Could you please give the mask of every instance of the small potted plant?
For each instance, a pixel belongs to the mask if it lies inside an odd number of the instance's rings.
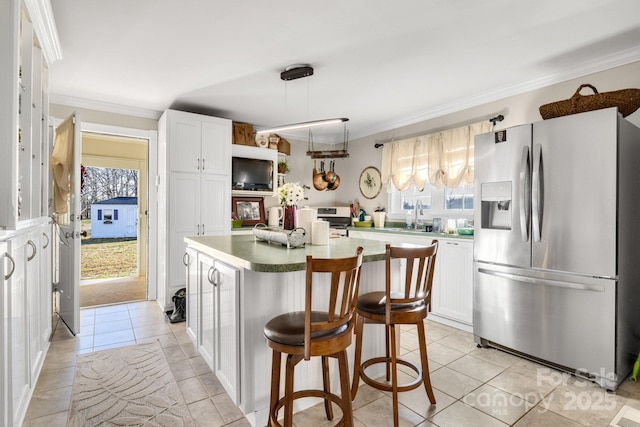
[[[280,160],[278,163],[278,173],[281,174],[286,174],[290,171],[287,160]]]

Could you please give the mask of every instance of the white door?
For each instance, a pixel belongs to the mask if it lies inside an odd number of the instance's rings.
[[[59,258],[60,267],[58,288],[60,292],[59,316],[74,335],[80,332],[79,311],[80,253],[80,233],[81,229],[80,214],[81,204],[80,189],[81,135],[81,126],[79,113],[74,113],[57,127],[51,161],[51,165],[54,178],[54,199],[58,201],[58,206],[54,200],[54,215],[60,227]],[[62,205],[65,199],[67,204],[66,208]],[[61,195],[56,195],[59,190]]]
[[[125,237],[137,237],[138,210],[138,208],[128,207],[124,208],[125,216]]]

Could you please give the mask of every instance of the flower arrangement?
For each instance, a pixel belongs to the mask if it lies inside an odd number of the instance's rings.
[[[296,206],[299,201],[304,199],[304,188],[297,183],[286,183],[278,188],[275,196],[273,197],[278,197],[280,204],[284,206]]]

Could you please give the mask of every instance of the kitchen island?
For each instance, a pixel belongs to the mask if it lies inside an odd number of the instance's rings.
[[[364,248],[364,262],[361,271],[360,293],[384,288],[385,266],[385,242],[365,239],[343,237],[330,239],[328,245],[312,245],[289,249],[282,245],[255,240],[254,235],[227,235],[223,236],[200,236],[185,238],[187,250],[183,261],[187,267],[187,332],[231,398],[254,426],[266,426],[270,387],[271,352],[267,346],[263,334],[264,324],[273,317],[283,313],[304,309],[306,255],[322,258],[341,258],[355,255],[358,245]],[[319,359],[296,366],[296,389],[321,388],[322,380]],[[367,358],[384,354],[384,331],[377,327],[367,328],[362,357]],[[302,399],[295,403],[294,411],[298,411],[318,403],[320,399]],[[331,361],[331,389],[339,390],[337,366]],[[322,304],[323,297],[314,293],[314,300]],[[350,364],[353,356],[351,347],[349,352]]]

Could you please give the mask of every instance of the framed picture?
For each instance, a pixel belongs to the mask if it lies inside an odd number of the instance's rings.
[[[253,225],[261,223],[266,223],[265,218],[264,201],[262,197],[232,197],[232,212],[234,216],[243,221],[243,225]]]
[[[381,188],[381,173],[376,167],[372,166],[367,166],[362,172],[360,176],[359,182],[359,186],[361,193],[365,198],[370,199],[377,197],[380,192]]]

